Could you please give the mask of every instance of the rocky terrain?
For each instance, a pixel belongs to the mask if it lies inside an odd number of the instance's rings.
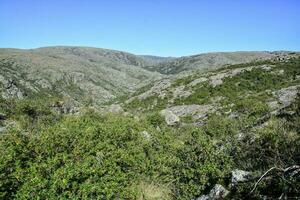
[[[141,68],[141,66],[145,65],[146,61],[134,55],[122,52],[102,49],[77,47],[53,47],[49,48],[43,48],[31,50],[0,49],[0,60],[1,66],[0,79],[3,96],[22,98],[25,96],[40,94],[48,94],[53,93],[64,96],[68,96],[75,100],[80,102],[87,101],[92,101],[98,104],[108,101],[118,96],[127,94],[148,83],[161,77],[159,73],[150,72]]]
[[[300,184],[300,54],[296,52],[253,52],[211,53],[179,58],[164,58],[152,56],[139,56],[123,52],[103,49],[78,47],[51,47],[30,50],[0,49],[0,154],[0,199],[29,199],[34,196],[40,199],[182,199],[208,200],[221,199],[278,199],[299,198]]]
[[[80,103],[85,103],[102,104],[118,97],[130,94],[134,92],[139,88],[155,80],[162,79],[171,74],[189,73],[194,70],[210,70],[218,68],[228,64],[234,64],[269,59],[284,58],[289,56],[288,52],[246,52],[224,53],[211,53],[179,58],[165,58],[153,56],[139,56],[124,52],[102,49],[83,47],[49,47],[29,50],[11,49],[0,49],[0,63],[1,67],[0,78],[0,87],[3,97],[8,98],[12,97],[21,98],[39,95],[54,95],[67,96]]]

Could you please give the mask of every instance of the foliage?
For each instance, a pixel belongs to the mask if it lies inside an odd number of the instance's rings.
[[[228,187],[228,176],[233,169],[249,170],[258,176],[273,166],[283,168],[300,163],[300,103],[299,99],[289,107],[281,111],[279,115],[271,117],[257,125],[257,121],[271,113],[265,101],[273,95],[266,91],[297,84],[296,78],[299,74],[298,60],[293,60],[283,65],[274,63],[276,70],[285,69],[284,75],[268,73],[260,69],[249,71],[236,77],[226,78],[221,86],[212,87],[207,82],[196,86],[194,94],[186,98],[176,100],[174,104],[201,104],[211,102],[212,98],[220,96],[226,97],[219,102],[222,106],[216,113],[208,115],[204,125],[200,127],[186,126],[174,128],[167,126],[158,111],[168,106],[168,100],[151,97],[144,100],[135,100],[126,108],[130,111],[137,109],[148,109],[149,105],[155,104],[150,113],[141,113],[137,116],[118,116],[110,114],[102,115],[91,109],[86,109],[78,115],[62,115],[53,110],[52,104],[59,99],[40,99],[10,100],[0,99],[0,112],[6,115],[8,121],[14,121],[17,125],[0,134],[0,199],[152,199],[192,199],[207,192],[218,182]],[[245,197],[258,199],[263,195],[276,197],[287,190],[290,197],[299,196],[299,181],[287,184],[279,178],[270,178],[261,183],[254,194],[248,195],[255,180],[240,185],[231,192],[231,197],[238,199]],[[228,117],[227,110],[239,114],[237,118]],[[177,81],[177,85],[189,83],[191,79]],[[187,116],[184,120],[192,123],[192,116]]]

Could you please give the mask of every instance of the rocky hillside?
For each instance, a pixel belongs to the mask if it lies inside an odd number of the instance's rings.
[[[264,60],[275,59],[283,59],[289,56],[289,52],[229,52],[227,53],[208,53],[191,56],[181,57],[176,59],[172,59],[166,62],[161,62],[156,65],[152,66],[145,66],[144,68],[148,70],[155,71],[159,72],[163,74],[176,74],[188,71],[194,70],[198,70],[207,71],[219,68],[225,65],[244,63]]]
[[[290,55],[286,52],[247,52],[225,53],[214,53],[178,58],[167,58],[152,56],[138,56],[128,53],[118,51],[103,49],[83,47],[49,47],[29,50],[9,49],[0,49],[0,87],[2,96],[6,98],[19,98],[38,96],[66,96],[80,104],[94,104],[99,105],[121,96],[127,95],[135,91],[139,88],[153,81],[164,78],[168,75],[175,74],[189,73],[194,70],[212,70],[223,66],[227,64],[241,63],[269,59],[284,58]]]
[[[155,200],[159,199],[174,200],[259,199],[297,199],[300,195],[300,54],[291,52],[255,53],[260,56],[240,58],[238,64],[211,64],[212,68],[208,71],[196,63],[202,63],[202,58],[192,63],[193,57],[165,59],[153,57],[149,59],[115,51],[89,48],[56,47],[24,51],[11,49],[1,49],[1,66],[0,129],[0,199],[30,199],[34,196],[39,199],[142,199]],[[100,107],[89,103],[83,104],[89,98],[101,104],[108,99],[114,101]],[[185,60],[184,71],[176,67],[175,63]],[[174,62],[174,71],[164,71],[163,66],[172,66]],[[163,70],[159,72],[150,71],[155,68]],[[217,60],[212,59],[210,63],[219,63]],[[115,96],[104,98],[108,93]],[[74,106],[74,99],[80,104]],[[257,58],[263,55],[267,56],[262,59]],[[131,88],[128,83],[136,85]],[[191,60],[189,66],[186,60]]]
[[[0,49],[0,65],[1,69],[0,76],[0,80],[3,97],[15,97],[22,98],[26,96],[30,96],[56,94],[64,96],[68,96],[79,102],[90,101],[97,103],[103,103],[117,96],[127,94],[133,91],[147,83],[161,77],[159,73],[150,72],[141,68],[141,66],[145,65],[146,61],[134,55],[122,52],[102,49],[77,47],[53,47],[49,48],[43,48],[31,50]]]

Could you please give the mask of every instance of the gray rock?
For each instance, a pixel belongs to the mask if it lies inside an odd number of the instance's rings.
[[[221,185],[217,184],[211,189],[211,190],[209,194],[207,195],[203,195],[195,199],[198,200],[220,200],[225,198],[229,193],[229,191]]]
[[[170,111],[179,117],[192,116],[194,120],[204,119],[207,115],[207,114],[211,113],[215,111],[214,106],[210,105],[198,105],[194,104],[192,105],[187,105],[175,106],[165,109],[166,110]]]
[[[109,106],[106,108],[106,111],[110,113],[119,114],[124,112],[123,107],[122,109],[121,105],[117,104],[113,104]]]
[[[156,83],[155,84],[151,89],[141,94],[137,97],[138,99],[143,100],[151,96],[156,95],[161,98],[164,98],[166,94],[166,90],[165,92],[164,90],[171,86],[171,81],[168,79],[164,79],[166,80],[162,80]]]
[[[151,136],[147,131],[144,131],[140,132],[141,135],[144,139],[149,140],[151,139]]]
[[[179,98],[185,98],[191,95],[193,93],[189,91],[187,91],[185,90],[185,86],[178,86],[180,87],[176,87],[173,91],[173,97],[174,99]]]
[[[262,67],[261,65],[261,69],[266,70],[264,71],[269,71],[273,68],[272,67],[267,65],[263,65]]]
[[[220,199],[224,199],[229,193],[229,191],[221,185],[217,184],[216,184],[212,190],[210,191],[209,195],[209,199],[214,200]]]
[[[169,110],[163,110],[159,113],[164,117],[165,117],[165,122],[166,120],[167,125],[173,126],[175,125],[179,125],[180,123],[180,118],[171,111]]]
[[[298,93],[299,93],[299,89],[300,87],[298,86],[291,86],[291,87],[280,89],[282,90],[277,91],[277,95],[279,99],[279,102],[285,107],[289,106],[296,98]]]
[[[270,101],[268,102],[267,103],[267,104],[271,110],[275,110],[279,108],[280,106],[278,102],[276,101]]]
[[[61,114],[75,114],[79,112],[79,109],[73,105],[74,104],[70,102],[58,101],[52,105],[52,108],[56,111]]]
[[[231,172],[231,186],[235,186],[239,183],[247,181],[251,178],[251,172],[244,171],[242,170],[236,169]]]
[[[2,88],[1,96],[6,99],[15,98],[19,99],[23,99],[23,93],[17,86],[15,81],[11,79],[5,79],[2,75],[0,78],[0,83],[2,83]]]
[[[194,200],[210,200],[208,195],[203,195],[199,197]]]
[[[194,80],[187,85],[190,87],[192,87],[198,85],[196,84],[204,83],[202,82],[208,81],[208,79],[204,77],[200,77],[200,78]]]

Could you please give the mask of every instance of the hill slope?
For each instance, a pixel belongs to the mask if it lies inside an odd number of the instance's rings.
[[[164,199],[168,200],[215,199],[291,199],[299,197],[300,159],[300,58],[298,54],[291,53],[287,59],[276,59],[226,66],[209,72],[193,71],[184,76],[172,76],[156,81],[139,89],[128,97],[119,100],[118,104],[109,105],[107,109],[91,106],[83,106],[74,113],[60,100],[49,98],[29,98],[21,100],[0,98],[0,199],[29,199],[33,196],[40,199]]]
[[[124,52],[104,49],[84,47],[67,47],[60,46],[56,47],[48,47],[29,50],[11,49],[0,49],[0,91],[3,97],[8,98],[20,98],[38,96],[65,96],[81,104],[90,103],[99,105],[121,96],[127,95],[135,91],[139,88],[149,83],[167,76],[168,75],[180,75],[185,72],[189,73],[195,70],[212,70],[228,64],[247,62],[257,60],[274,59],[280,56],[280,58],[284,57],[286,53],[252,52],[217,53],[203,54],[193,56],[177,58],[167,58],[152,56],[139,56]]]
[[[102,103],[111,99],[119,95],[123,95],[131,92],[150,81],[160,78],[160,74],[147,71],[139,67],[144,65],[146,61],[134,55],[117,51],[93,48],[73,47],[52,47],[50,48],[44,48],[29,50],[5,49],[0,49],[0,64],[1,68],[0,77],[0,81],[2,84],[2,95],[6,97],[12,96],[21,98],[23,96],[51,94],[56,93],[64,96],[68,96],[78,101],[83,101],[82,97],[87,97],[97,103]]]
[[[163,74],[176,74],[188,71],[195,70],[199,70],[206,71],[211,70],[222,67],[222,66],[232,64],[236,64],[256,61],[274,59],[281,57],[281,58],[287,56],[288,52],[231,52],[225,53],[222,52],[218,53],[207,53],[190,56],[181,57],[179,58],[173,59],[169,61],[159,63],[153,66],[145,66],[144,68],[151,71],[157,71]]]

